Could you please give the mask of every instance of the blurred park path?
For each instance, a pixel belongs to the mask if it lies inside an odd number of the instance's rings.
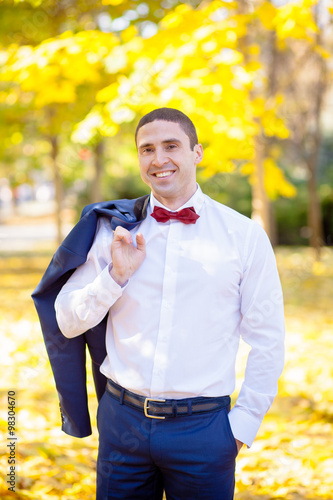
[[[33,224],[29,225],[23,224],[7,224],[0,227],[0,245],[1,251],[23,251],[32,250],[37,246],[41,245],[43,246],[52,244],[56,239],[56,227],[55,223],[36,220]]]
[[[0,219],[0,252],[22,252],[37,250],[55,250],[57,246],[57,229],[55,217],[52,212],[53,205],[49,203],[46,207],[44,203],[30,202],[21,205],[14,213],[7,214]],[[74,225],[70,222],[72,214],[65,211],[63,229],[63,239]]]

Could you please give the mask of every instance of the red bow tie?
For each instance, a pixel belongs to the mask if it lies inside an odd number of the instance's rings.
[[[182,209],[178,212],[172,212],[165,209],[161,207],[155,206],[153,212],[151,215],[153,217],[159,222],[166,222],[171,219],[175,219],[180,221],[186,224],[195,224],[197,219],[200,217],[196,213],[194,207],[190,207]]]

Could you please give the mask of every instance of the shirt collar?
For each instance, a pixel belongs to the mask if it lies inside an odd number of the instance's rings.
[[[179,211],[184,208],[189,207],[194,207],[196,213],[199,213],[204,203],[204,195],[199,185],[197,183],[197,189],[193,196],[184,204],[175,210],[171,210],[174,211]],[[151,191],[150,200],[150,206],[151,212],[152,212],[155,206],[161,207],[167,209],[165,210],[170,210],[156,199]]]

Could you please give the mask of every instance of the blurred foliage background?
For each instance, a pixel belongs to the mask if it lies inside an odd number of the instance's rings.
[[[181,108],[196,124],[205,152],[198,179],[207,193],[262,223],[274,244],[311,244],[319,257],[321,245],[332,245],[333,194],[332,89],[332,5],[328,0],[270,1],[261,0],[219,1],[137,1],[107,0],[86,2],[74,0],[0,0],[0,106],[1,120],[0,169],[0,197],[2,205],[19,205],[22,200],[54,200],[59,242],[63,236],[62,225],[66,208],[81,210],[83,203],[139,195],[147,191],[138,176],[133,134],[138,119],[153,108],[165,106]]]
[[[62,499],[94,499],[97,436],[76,440],[61,433],[53,381],[30,296],[42,275],[56,247],[79,216],[84,204],[107,199],[136,197],[148,192],[138,173],[134,131],[140,116],[159,106],[177,107],[193,119],[205,152],[197,177],[205,193],[261,223],[275,246],[286,302],[287,336],[287,360],[277,399],[265,420],[253,449],[242,452],[238,460],[236,498],[332,499],[332,442],[332,371],[330,357],[332,343],[333,135],[333,49],[333,6],[330,0],[241,0],[237,1],[115,0],[0,0],[0,315],[1,346],[4,359],[1,382],[1,429],[6,443],[7,390],[17,391],[18,487],[15,494],[8,491],[6,481],[8,455],[5,447],[1,449],[1,498]],[[240,381],[247,350],[241,348],[238,373]]]

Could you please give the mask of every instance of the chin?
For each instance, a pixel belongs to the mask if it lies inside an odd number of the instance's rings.
[[[154,189],[153,187],[153,192],[155,193],[159,196],[164,196],[162,197],[169,198],[167,197],[173,198],[175,194],[173,191],[167,188],[165,189],[161,189],[160,186],[157,190],[156,188]]]

